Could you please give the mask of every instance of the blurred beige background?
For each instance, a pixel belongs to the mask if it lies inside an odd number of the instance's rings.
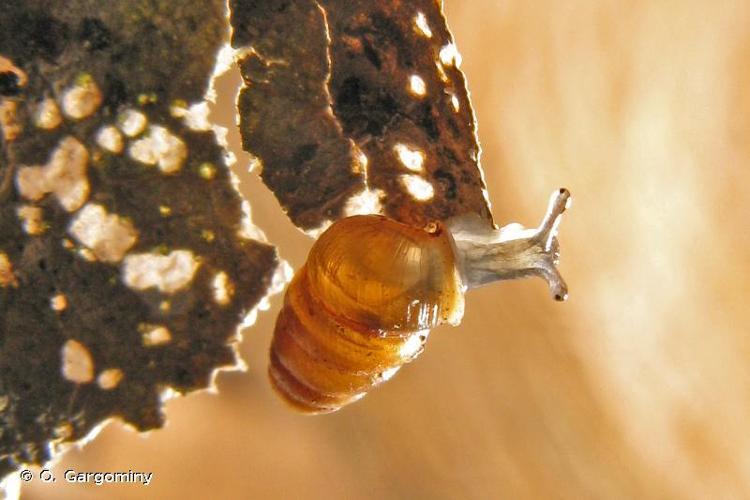
[[[554,304],[541,280],[511,283],[471,292],[463,325],[434,332],[422,357],[360,403],[327,417],[303,417],[288,411],[272,394],[265,377],[267,349],[281,296],[246,334],[242,349],[249,371],[218,376],[219,395],[200,394],[168,403],[168,428],[142,437],[114,423],[82,451],[71,451],[54,471],[154,471],[151,486],[108,487],[34,484],[23,489],[25,498],[175,498],[180,497],[311,498],[706,499],[750,498],[750,284],[750,4],[746,1],[448,0],[446,10],[462,56],[477,113],[486,177],[497,220],[536,224],[552,189],[565,185],[576,199],[562,226],[562,270],[572,290],[568,304]],[[286,220],[273,198],[254,175],[243,175],[243,190],[252,202],[254,219],[294,267],[302,263],[311,242]],[[215,119],[231,127],[235,74],[221,78]],[[248,156],[239,154],[238,170],[245,170]],[[235,129],[229,137],[238,152]]]

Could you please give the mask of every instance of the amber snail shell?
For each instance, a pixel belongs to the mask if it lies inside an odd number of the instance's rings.
[[[323,233],[312,247],[306,263],[297,272],[288,289],[275,328],[270,353],[269,377],[277,393],[295,408],[306,413],[328,413],[363,397],[370,389],[388,379],[403,365],[420,354],[430,329],[445,323],[457,325],[463,317],[465,289],[492,281],[536,274],[547,278],[557,299],[565,299],[565,285],[554,267],[557,259],[556,231],[560,215],[568,204],[569,192],[560,189],[553,197],[547,215],[539,228],[519,237],[504,238],[503,231],[488,227],[477,230],[477,221],[460,219],[452,225],[435,222],[424,228],[416,228],[379,215],[360,215],[339,220]]]
[[[439,223],[430,231],[412,227],[378,215],[363,215],[343,219],[330,227],[312,247],[306,263],[297,273],[287,292],[283,308],[277,321],[271,348],[270,377],[275,388],[291,403],[303,411],[314,412],[332,411],[358,398],[420,352],[428,330],[442,323],[458,324],[463,312],[463,287],[455,262],[450,235]]]

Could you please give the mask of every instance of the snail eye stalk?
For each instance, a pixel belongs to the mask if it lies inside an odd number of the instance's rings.
[[[496,281],[538,276],[546,280],[556,301],[566,301],[568,294],[567,286],[556,266],[559,259],[559,245],[556,237],[563,213],[570,205],[572,201],[570,193],[567,189],[561,188],[552,194],[547,211],[540,224],[536,229],[526,229],[518,224],[511,224],[498,230],[483,223],[473,216],[460,216],[447,223],[454,240],[458,265],[466,287],[471,289]]]

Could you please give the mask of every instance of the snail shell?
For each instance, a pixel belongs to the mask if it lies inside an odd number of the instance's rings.
[[[361,397],[370,389],[388,378],[405,363],[418,356],[430,329],[442,323],[458,324],[463,314],[463,287],[455,259],[452,238],[440,223],[426,230],[412,227],[378,215],[365,215],[343,219],[330,227],[315,243],[304,266],[299,270],[287,291],[283,308],[278,318],[271,347],[270,379],[279,394],[299,410],[311,413],[330,412]]]
[[[354,216],[337,221],[314,243],[305,265],[297,272],[285,296],[284,304],[277,320],[271,347],[269,373],[273,387],[291,405],[306,413],[332,412],[362,397],[372,388],[390,377],[404,364],[420,354],[430,329],[444,323],[457,325],[464,314],[464,290],[495,281],[534,276],[545,278],[556,300],[566,300],[567,288],[556,268],[559,251],[556,235],[562,213],[570,203],[570,192],[561,188],[553,194],[546,214],[538,228],[528,230],[515,223],[498,230],[477,217],[461,216],[444,223],[432,223],[425,229],[416,228],[379,215]]]

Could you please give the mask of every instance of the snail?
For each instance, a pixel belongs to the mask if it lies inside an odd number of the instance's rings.
[[[463,316],[465,291],[495,281],[538,275],[546,280],[555,299],[561,302],[567,298],[567,287],[556,268],[559,252],[556,235],[562,214],[570,203],[570,193],[564,188],[552,194],[547,212],[538,228],[528,230],[515,223],[497,230],[477,216],[466,215],[416,228],[380,215],[360,215],[341,219],[330,226],[313,245],[306,262],[296,273],[286,293],[282,309],[277,319],[270,351],[269,378],[277,393],[295,408],[306,413],[325,413],[334,411],[361,398],[373,387],[388,379],[404,364],[414,359],[421,353],[430,329],[445,323],[458,326]]]

